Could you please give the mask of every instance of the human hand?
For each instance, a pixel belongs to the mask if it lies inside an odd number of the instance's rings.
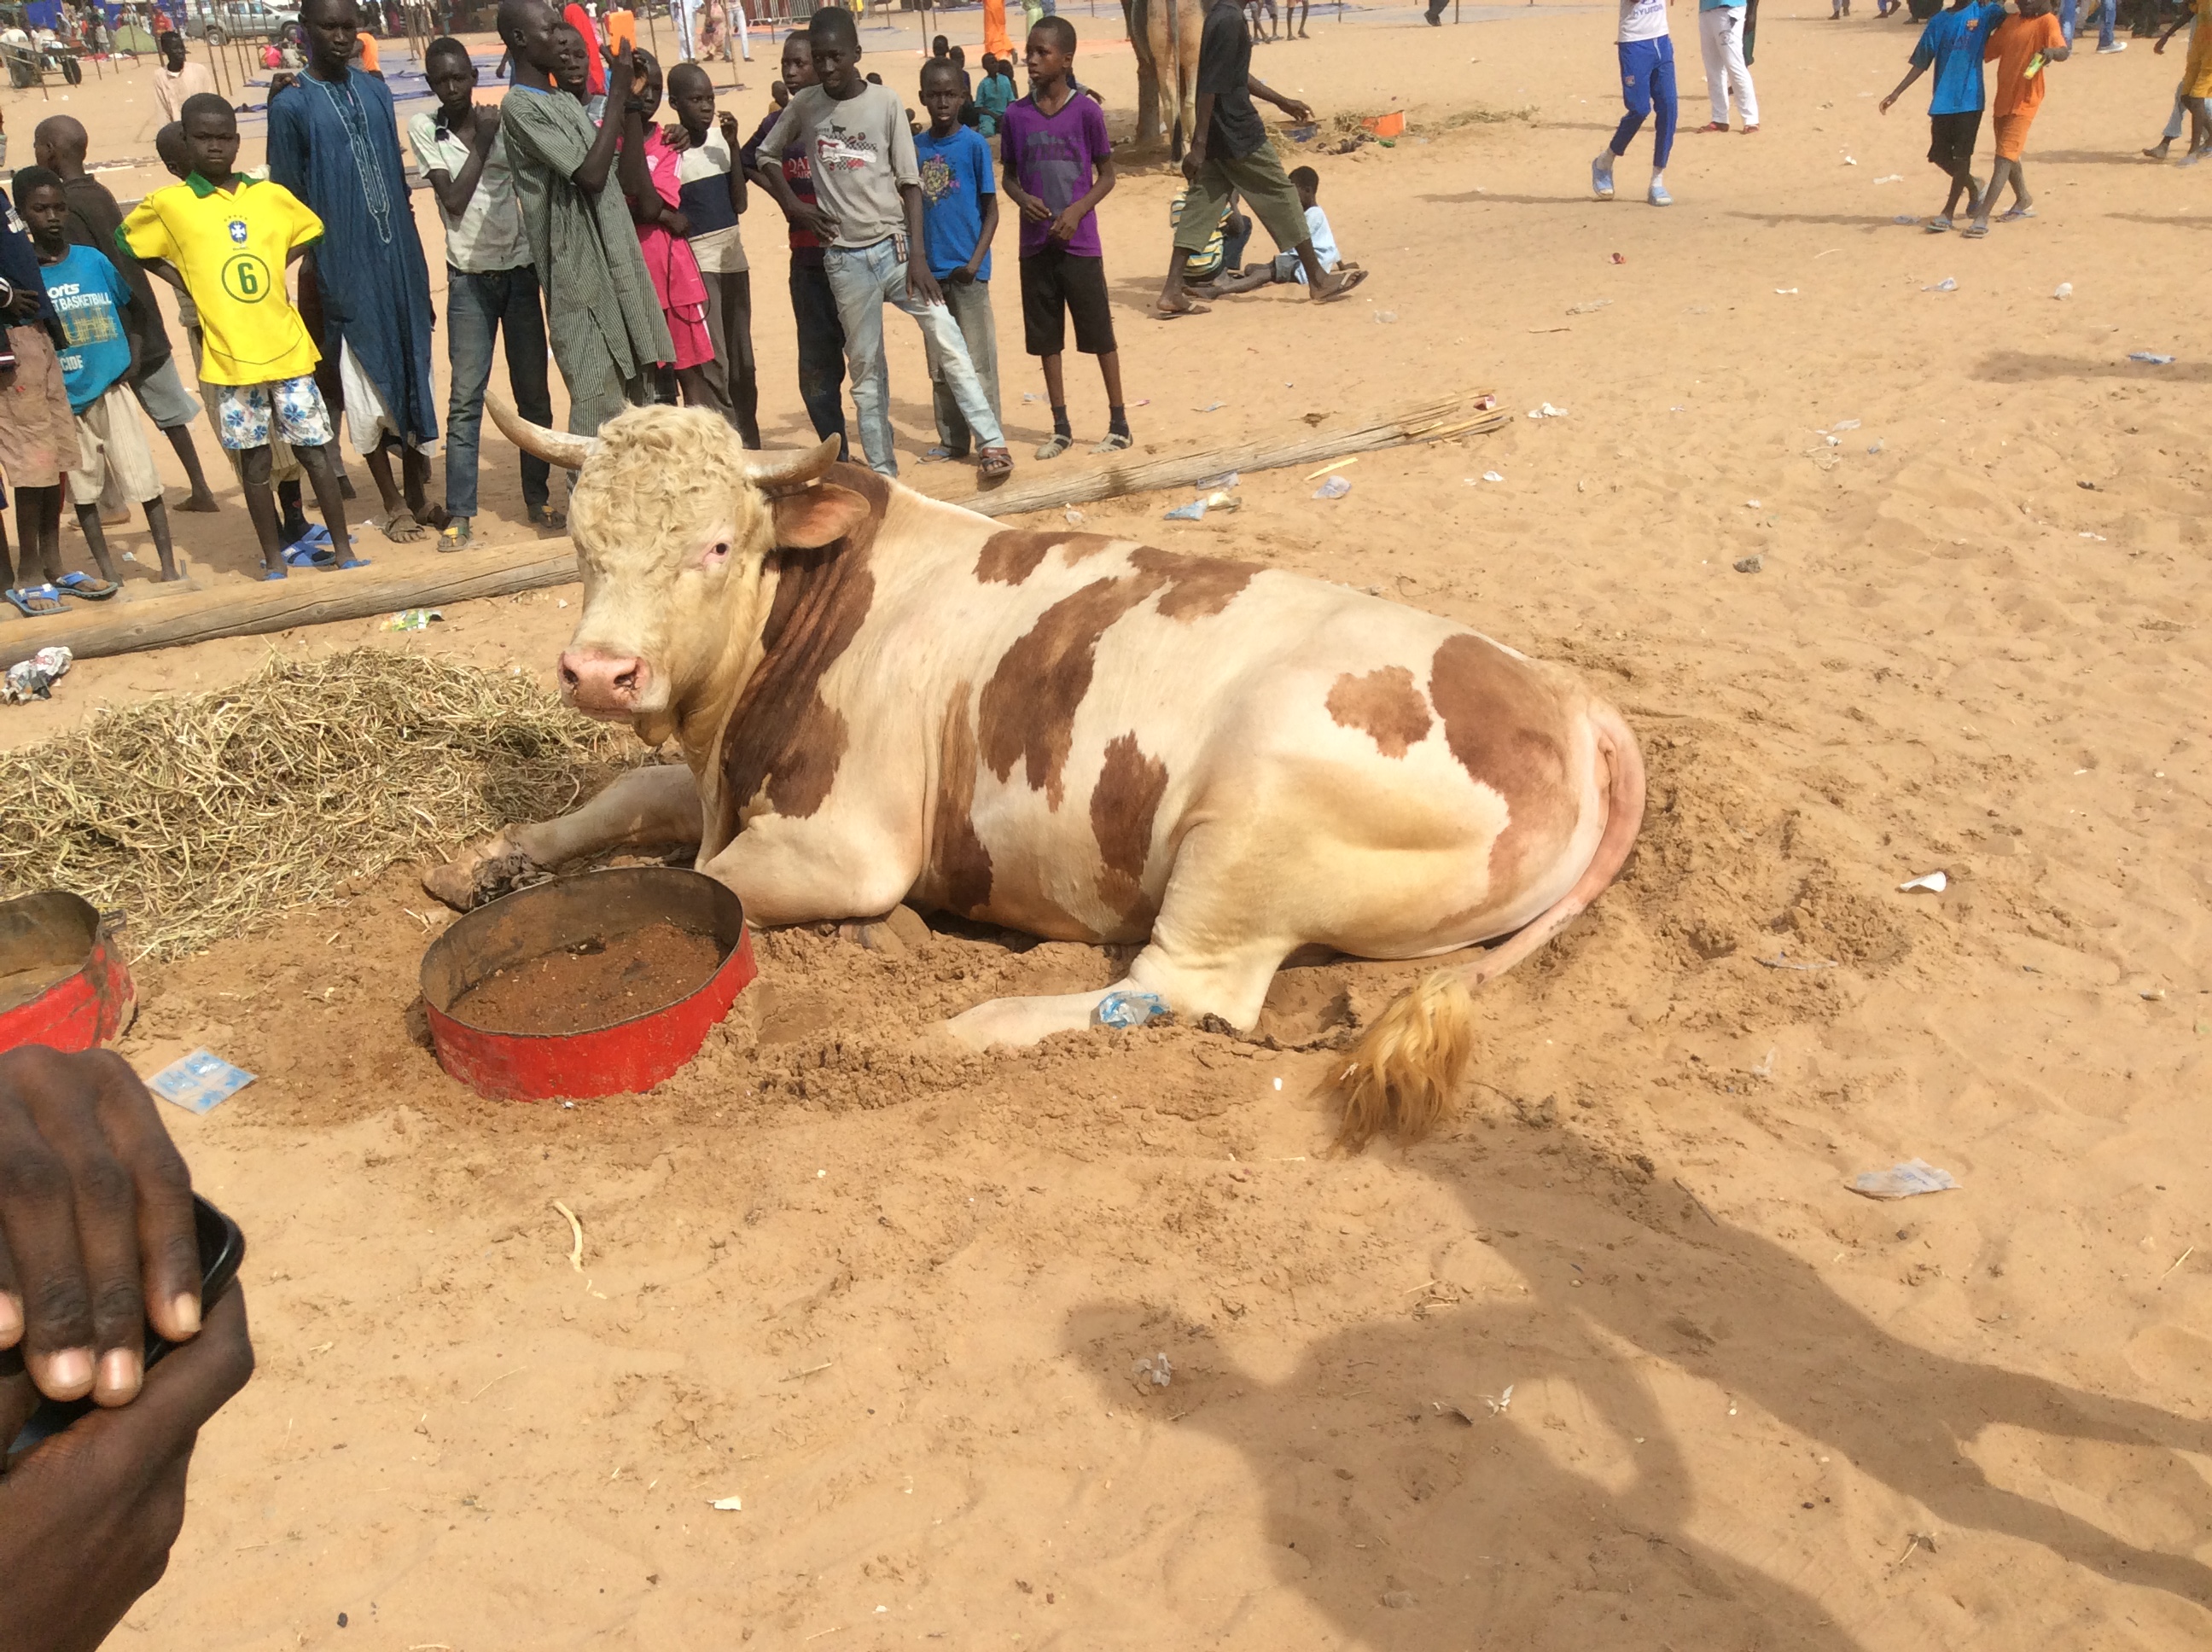
[[[9,1168],[0,1198],[0,1349],[20,1350],[21,1365],[40,1394],[60,1401],[91,1395],[101,1406],[124,1406],[140,1391],[145,1325],[172,1343],[189,1340],[200,1325],[199,1266],[189,1173],[155,1111],[155,1103],[126,1064],[109,1052],[67,1056],[41,1047],[25,1047],[0,1055],[0,1162]]]
[[[1886,116],[1895,99],[1895,93],[1881,100],[1878,106],[1878,112]]]
[[[277,95],[297,83],[298,76],[291,70],[282,70],[272,76],[269,88],[269,100],[272,104]]]
[[[1181,163],[1181,168],[1187,183],[1194,185],[1203,162],[1203,153],[1194,146],[1187,149]]]
[[[1072,204],[1056,216],[1048,232],[1048,239],[1063,243],[1070,242],[1079,230],[1085,215]]]
[[[39,295],[27,289],[19,288],[12,289],[12,295],[5,313],[19,324],[27,324],[36,314],[39,306]]]
[[[795,216],[791,220],[794,226],[812,234],[826,246],[834,243],[836,239],[838,226],[835,217],[817,204],[811,206],[799,202]]]
[[[1278,106],[1296,122],[1302,124],[1311,122],[1314,118],[1313,112],[1309,105],[1295,98],[1278,99]]]
[[[1020,200],[1020,214],[1025,221],[1032,222],[1046,222],[1054,216],[1050,210],[1037,197],[1024,195]]]
[[[976,277],[976,271],[973,266],[964,265],[955,269],[941,278],[940,288],[944,286],[972,284]]]
[[[728,111],[719,112],[716,127],[734,155],[741,145],[738,125],[735,116]]]
[[[137,1400],[119,1410],[94,1412],[24,1455],[0,1480],[0,1573],[9,1582],[0,1614],[0,1647],[91,1652],[162,1574],[184,1516],[187,1473],[198,1429],[250,1378],[254,1363],[242,1292],[234,1285],[211,1310],[198,1336],[173,1350],[147,1378]],[[18,1431],[37,1400],[27,1377],[0,1379],[0,1450]]]
[[[909,258],[908,264],[908,288],[910,295],[927,304],[939,306],[945,302],[941,288],[928,270],[926,261],[919,258]]]
[[[470,141],[471,152],[487,156],[501,134],[496,110],[478,108],[472,118]]]
[[[691,232],[688,218],[681,211],[672,209],[664,208],[660,218],[661,226],[677,237],[688,239]]]

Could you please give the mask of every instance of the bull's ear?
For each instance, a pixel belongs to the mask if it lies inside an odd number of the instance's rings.
[[[822,483],[776,497],[772,501],[775,544],[782,548],[811,549],[827,545],[846,536],[867,519],[871,508],[866,498],[855,491],[831,483]]]

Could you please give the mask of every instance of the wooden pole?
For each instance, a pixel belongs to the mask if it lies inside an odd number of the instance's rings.
[[[0,626],[0,669],[30,657],[40,647],[63,644],[78,658],[98,658],[233,636],[258,635],[572,583],[580,579],[574,553],[554,540],[473,558],[466,568],[421,569],[372,578],[300,570],[283,582],[176,596],[139,598],[65,624],[24,623]],[[1190,484],[1225,470],[1255,471],[1310,464],[1400,445],[1486,433],[1510,423],[1511,415],[1480,404],[1492,398],[1450,396],[1420,404],[1389,418],[1339,432],[1319,432],[1290,442],[1237,444],[1175,458],[1120,465],[947,501],[994,518]]]

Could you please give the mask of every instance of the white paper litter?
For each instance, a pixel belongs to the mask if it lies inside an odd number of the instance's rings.
[[[710,1506],[716,1510],[727,1511],[742,1511],[742,1498],[737,1495],[712,1501]]]
[[[2059,283],[2051,295],[2054,300],[2065,300],[2070,298],[2074,290],[2071,282]]]
[[[1936,292],[1948,292],[1956,290],[1958,284],[1954,277],[1947,276],[1938,282],[1923,286],[1921,290]]]
[[[1483,473],[1482,481],[1489,483],[1502,483],[1504,479],[1501,473],[1495,471],[1487,471]]]
[[[1886,1171],[1863,1172],[1850,1178],[1846,1185],[1853,1191],[1874,1199],[1893,1200],[1957,1188],[1960,1186],[1948,1172],[1933,1166],[1917,1157],[1902,1163]]]
[[[1557,408],[1546,401],[1536,410],[1531,410],[1527,416],[1532,419],[1553,418],[1568,416],[1565,410]]]
[[[1905,881],[1898,886],[1899,893],[1923,890],[1942,893],[1948,887],[1948,876],[1944,872],[1938,870]]]

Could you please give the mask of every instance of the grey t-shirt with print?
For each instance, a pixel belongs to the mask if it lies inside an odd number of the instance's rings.
[[[760,147],[762,155],[781,154],[788,144],[803,143],[819,205],[836,221],[834,246],[848,248],[867,247],[907,228],[900,185],[920,183],[913,139],[900,98],[887,88],[871,82],[855,97],[840,101],[818,85],[799,90]]]

